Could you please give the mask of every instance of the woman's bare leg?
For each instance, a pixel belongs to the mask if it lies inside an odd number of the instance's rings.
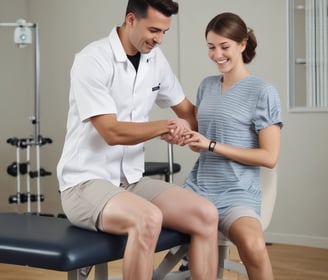
[[[242,217],[233,223],[230,229],[229,233],[231,241],[236,245],[241,259],[245,266],[250,280],[274,280],[271,264],[267,250],[263,234],[262,228],[258,220],[254,218],[248,217]]]

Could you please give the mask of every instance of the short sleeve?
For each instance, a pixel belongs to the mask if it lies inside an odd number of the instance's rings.
[[[264,84],[260,91],[259,97],[256,106],[254,117],[254,123],[255,129],[257,133],[262,129],[274,124],[278,124],[282,128],[283,125],[281,117],[281,112],[280,99],[277,91],[272,85],[268,84]]]
[[[77,55],[74,62],[71,72],[71,93],[73,94],[76,101],[81,121],[84,121],[93,116],[108,113],[117,113],[117,109],[114,101],[108,93],[108,87],[106,86],[108,79],[108,73],[106,74],[102,66],[94,57],[87,55]]]

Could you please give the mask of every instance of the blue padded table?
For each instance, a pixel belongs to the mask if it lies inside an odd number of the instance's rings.
[[[95,279],[108,279],[107,266],[107,262],[119,259],[123,257],[127,236],[122,236],[90,231],[78,228],[70,224],[67,219],[44,216],[13,213],[0,213],[0,263],[21,265],[68,272],[68,279],[79,279],[80,269],[87,267],[96,266],[102,264],[100,272],[95,274]],[[189,236],[167,229],[162,229],[155,252],[157,252],[190,242],[189,241]]]

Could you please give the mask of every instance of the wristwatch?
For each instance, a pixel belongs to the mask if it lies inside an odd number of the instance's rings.
[[[216,143],[215,141],[210,141],[210,143],[208,149],[209,151],[213,152],[215,147]]]

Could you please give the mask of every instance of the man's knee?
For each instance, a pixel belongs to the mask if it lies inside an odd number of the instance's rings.
[[[139,240],[142,242],[146,240],[152,243],[152,242],[156,242],[160,233],[162,227],[163,217],[162,212],[156,206],[152,205],[151,205],[147,211],[142,211],[144,212],[139,213],[138,217],[134,224],[134,229],[132,229],[132,231],[136,231],[137,237],[143,240]]]
[[[144,230],[149,233],[157,235],[160,233],[163,221],[163,217],[162,213],[159,208],[158,208],[155,206],[153,206],[148,213],[143,213],[143,217],[141,222],[144,226]]]

